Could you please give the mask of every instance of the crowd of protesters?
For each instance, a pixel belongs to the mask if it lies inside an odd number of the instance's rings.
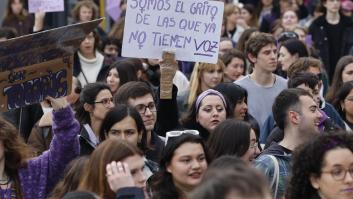
[[[158,60],[121,57],[121,53],[127,1],[122,0],[120,6],[122,13],[109,32],[99,26],[86,36],[73,56],[73,76],[71,93],[65,97],[55,99],[48,96],[45,101],[2,113],[0,119],[0,199],[67,199],[71,198],[136,199],[240,198],[245,199],[353,199],[353,2],[349,0],[242,0],[238,2],[224,0],[224,11],[221,36],[219,46],[219,58],[216,64],[190,62],[164,59]],[[26,9],[24,0],[9,0],[5,16],[0,29],[0,43],[9,39],[45,30],[45,12],[29,14]],[[97,2],[89,0],[77,1],[72,11],[74,23],[90,21],[99,17]]]

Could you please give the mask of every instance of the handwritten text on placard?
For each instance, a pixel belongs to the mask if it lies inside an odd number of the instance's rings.
[[[28,4],[28,8],[30,13],[41,12],[39,11],[46,12],[57,12],[64,11],[64,0],[29,0]]]
[[[199,61],[213,63],[217,62],[223,12],[223,3],[218,1],[198,0],[128,0],[122,54],[127,57],[154,58],[161,58],[163,49],[174,49],[176,54],[176,59],[186,61]]]

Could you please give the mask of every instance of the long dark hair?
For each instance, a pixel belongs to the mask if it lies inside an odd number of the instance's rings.
[[[348,64],[353,63],[353,57],[352,55],[348,55],[340,58],[336,65],[335,69],[331,86],[328,91],[326,98],[327,101],[332,103],[334,101],[335,95],[335,94],[340,87],[341,87],[343,83],[342,76],[343,71]]]
[[[231,82],[229,83],[221,83],[214,88],[216,90],[223,94],[224,97],[226,98],[231,111],[233,111],[236,107],[236,106],[239,101],[244,99],[247,104],[247,99],[248,95],[246,90],[240,86]],[[243,119],[248,120],[248,115]]]
[[[297,54],[299,58],[300,57],[308,57],[309,55],[309,54],[308,50],[306,46],[303,42],[298,39],[292,38],[294,39],[289,39],[283,42],[282,42],[280,47],[285,47],[291,55],[293,55]]]
[[[99,136],[101,142],[105,140],[108,133],[108,132],[114,124],[120,121],[129,116],[135,121],[137,128],[138,134],[142,133],[142,137],[141,141],[138,145],[142,151],[146,151],[147,141],[147,133],[142,119],[139,113],[133,108],[126,105],[120,104],[114,108],[109,111],[103,121],[100,129]]]
[[[119,75],[120,83],[119,82],[119,87],[123,85],[128,82],[133,81],[137,81],[137,77],[134,66],[134,63],[130,61],[126,60],[121,60],[114,62],[109,68],[106,73],[104,82],[108,76],[110,71],[115,68],[117,71]]]
[[[239,121],[232,119],[227,119],[219,124],[215,129],[211,135],[207,143],[208,148],[212,159],[215,159],[223,155],[234,155],[238,157],[242,157],[247,151],[250,145],[250,138],[251,126],[247,123],[243,121]]]
[[[153,193],[153,198],[158,199],[166,199],[164,198],[173,199],[179,199],[179,193],[173,181],[172,175],[167,170],[167,166],[170,164],[175,152],[182,144],[187,143],[196,143],[201,145],[204,151],[207,163],[211,162],[210,160],[206,146],[204,143],[202,138],[198,136],[190,134],[184,134],[177,137],[173,138],[173,141],[168,141],[168,142],[162,153],[160,164],[160,170],[156,174],[152,176],[150,180],[151,184],[149,184]]]
[[[332,104],[343,119],[346,120],[346,118],[345,111],[342,109],[341,104],[349,94],[353,88],[353,81],[349,81],[349,82],[344,83],[342,87],[337,91],[334,99],[332,103]]]

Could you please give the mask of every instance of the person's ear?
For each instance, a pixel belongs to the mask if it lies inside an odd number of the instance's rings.
[[[168,164],[166,168],[167,172],[172,173],[171,164]]]
[[[296,125],[298,125],[300,122],[300,116],[297,112],[293,111],[289,111],[288,116],[288,120],[289,118],[290,123],[292,123]]]
[[[83,106],[85,111],[89,112],[93,112],[93,105],[86,103],[85,102]]]
[[[255,62],[256,64],[257,58],[250,53],[247,54],[249,55],[247,55],[250,62],[254,64]]]
[[[345,109],[344,101],[341,101],[340,104],[340,106],[343,113]]]
[[[312,186],[314,188],[317,190],[321,187],[320,186],[318,182],[319,178],[313,175],[310,175],[309,179]]]

